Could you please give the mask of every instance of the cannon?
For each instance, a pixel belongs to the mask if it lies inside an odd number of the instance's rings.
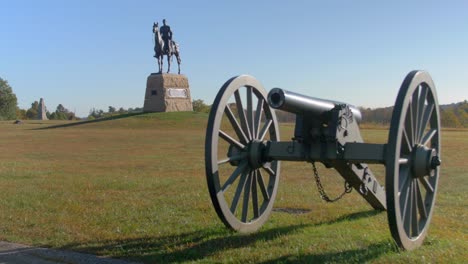
[[[305,96],[279,88],[272,89],[268,94],[259,81],[249,75],[241,75],[230,79],[220,89],[211,108],[206,132],[205,153],[206,177],[211,200],[218,216],[228,228],[245,233],[256,231],[265,223],[272,211],[280,176],[280,161],[311,162],[321,197],[327,201],[333,201],[322,188],[314,162],[321,162],[328,168],[334,168],[345,180],[345,191],[340,197],[354,189],[376,210],[387,210],[389,228],[396,243],[404,250],[411,250],[420,246],[426,236],[433,213],[441,162],[440,114],[435,87],[430,75],[424,71],[412,71],[405,78],[398,93],[392,115],[387,144],[364,143],[358,127],[362,117],[358,108],[345,103]],[[280,141],[279,128],[274,108],[296,114],[294,137],[288,141]],[[385,166],[385,189],[378,181],[367,164],[381,164]]]

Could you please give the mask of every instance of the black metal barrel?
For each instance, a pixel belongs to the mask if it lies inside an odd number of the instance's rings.
[[[268,103],[272,108],[281,110],[301,115],[305,115],[320,116],[325,112],[332,110],[336,105],[345,104],[345,103],[322,99],[306,96],[292,92],[279,88],[273,88],[268,95]],[[354,106],[346,104],[348,105],[357,121],[360,122],[362,118],[362,115],[358,108]]]

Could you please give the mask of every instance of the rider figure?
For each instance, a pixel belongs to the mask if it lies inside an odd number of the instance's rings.
[[[166,21],[167,20],[163,19],[163,26],[160,27],[160,30],[161,36],[164,42],[164,52],[167,53],[171,52],[171,48],[170,43],[172,40],[172,32],[169,26],[167,24],[166,26]]]

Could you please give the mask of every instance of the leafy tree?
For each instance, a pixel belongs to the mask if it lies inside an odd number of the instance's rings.
[[[50,115],[49,119],[56,120],[75,120],[76,118],[75,114],[72,112],[71,112],[61,104],[60,104],[56,107],[56,111],[50,114]]]
[[[109,108],[108,112],[111,113],[111,114],[116,112],[116,108],[112,106],[107,107]]]
[[[90,110],[90,114],[88,115],[88,119],[94,119],[103,117],[104,113],[104,111],[100,109],[93,108]]]
[[[192,103],[193,107],[193,111],[198,112],[208,113],[209,112],[211,107],[205,104],[203,100],[199,99],[195,100],[193,100]]]
[[[452,109],[448,109],[441,112],[441,122],[443,127],[461,127],[461,124],[457,117]]]
[[[39,103],[38,101],[34,101],[31,105],[31,109],[30,107],[26,112],[26,117],[29,119],[37,119],[39,108]]]
[[[22,109],[21,109],[18,107],[17,106],[16,113],[16,118],[19,119],[27,119],[26,112],[26,110]]]
[[[5,79],[4,81],[1,77],[0,80],[0,120],[7,120],[16,119],[17,115],[17,98],[16,96],[13,92],[11,87]]]
[[[62,104],[59,104],[56,109],[56,112],[65,113],[65,114],[69,113],[69,110],[65,108]]]

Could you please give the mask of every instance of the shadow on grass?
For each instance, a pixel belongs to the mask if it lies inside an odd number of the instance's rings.
[[[250,234],[241,234],[222,229],[218,230],[204,230],[158,237],[146,237],[124,240],[98,241],[94,242],[97,246],[78,244],[70,244],[63,247],[61,249],[71,250],[113,257],[122,258],[149,263],[168,263],[188,261],[197,261],[221,252],[240,248],[249,247],[258,242],[263,243],[274,240],[280,237],[288,235],[302,229],[319,225],[338,223],[344,221],[348,221],[371,216],[380,213],[372,210],[350,214],[328,222],[323,222],[316,224],[303,224],[279,227],[266,230]],[[308,256],[285,256],[267,263],[283,262],[288,263],[298,262],[309,263],[315,263],[315,260],[322,262],[329,260],[338,261],[351,259],[360,262],[372,259],[383,253],[389,252],[389,248],[391,248],[391,243],[385,243],[373,245],[366,249],[353,250],[341,252],[334,252]]]
[[[398,252],[395,245],[390,242],[382,242],[371,245],[367,248],[348,250],[336,252],[328,252],[319,254],[315,254],[294,256],[293,255],[285,256],[263,262],[261,262],[262,264],[279,263],[365,263],[370,262],[375,259],[384,254],[391,252]]]
[[[107,255],[112,257],[123,258],[150,263],[167,263],[199,260],[221,251],[239,248],[246,247],[258,241],[269,241],[296,231],[297,230],[309,226],[301,224],[283,227],[275,228],[251,234],[240,234],[231,232],[228,230],[216,231],[200,231],[160,237],[146,237],[134,239],[117,241],[99,241],[100,246],[83,246],[80,244],[70,244],[60,249],[79,251],[103,255]]]
[[[382,213],[386,213],[385,211],[377,210],[367,210],[369,211],[365,211],[353,213],[345,215],[342,216],[332,220],[321,222],[314,224],[314,226],[329,225],[346,221],[357,220],[362,218],[366,218],[374,216]]]
[[[102,118],[91,120],[80,121],[71,123],[55,125],[44,127],[32,129],[33,130],[38,130],[51,129],[69,127],[82,125],[107,121],[125,118],[145,114],[147,113],[141,112],[138,113],[130,113],[126,114],[118,115]]]

